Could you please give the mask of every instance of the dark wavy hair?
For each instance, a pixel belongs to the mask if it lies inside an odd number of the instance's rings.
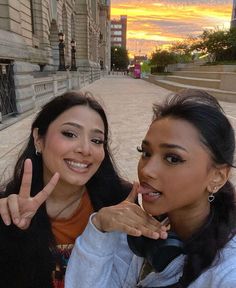
[[[176,119],[181,119],[190,123],[197,129],[200,135],[200,139],[207,148],[211,156],[214,163],[219,164],[225,164],[231,167],[234,167],[235,138],[234,131],[222,108],[216,99],[205,91],[199,90],[186,89],[179,92],[172,97],[167,98],[163,105],[154,105],[153,109],[154,113],[153,121],[168,117]],[[186,287],[192,282],[206,269],[211,265],[216,257],[218,251],[235,235],[236,217],[235,190],[230,181],[227,181],[223,187],[215,194],[215,199],[211,204],[211,211],[209,217],[201,229],[187,241],[186,245],[187,258],[183,270],[183,274],[180,282],[182,287]]]

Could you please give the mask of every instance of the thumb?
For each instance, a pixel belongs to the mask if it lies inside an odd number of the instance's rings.
[[[132,189],[130,193],[126,199],[126,201],[128,201],[132,203],[136,203],[135,202],[137,198],[139,186],[140,186],[138,182],[134,181]]]

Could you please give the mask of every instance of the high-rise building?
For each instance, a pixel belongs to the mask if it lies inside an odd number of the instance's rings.
[[[111,46],[123,47],[126,48],[126,44],[127,26],[127,17],[126,15],[122,15],[121,14],[120,19],[115,19],[111,20]]]
[[[232,14],[231,19],[231,27],[236,27],[236,0],[233,0]]]

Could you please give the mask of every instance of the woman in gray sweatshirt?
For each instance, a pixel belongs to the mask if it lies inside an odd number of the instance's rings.
[[[142,154],[138,166],[139,184],[134,185],[132,192],[127,199],[118,205],[102,208],[99,212],[92,215],[89,223],[83,235],[78,238],[70,259],[66,275],[66,288],[118,288],[151,287],[230,288],[236,288],[236,216],[235,191],[229,180],[230,169],[233,165],[233,158],[235,150],[235,141],[233,129],[217,100],[205,92],[198,90],[185,90],[168,99],[161,105],[154,105],[154,115],[153,120],[141,145],[137,150]],[[144,212],[141,216],[136,199],[138,193],[139,203]],[[163,222],[161,227],[155,223],[156,219]],[[150,229],[151,224],[156,225],[156,229]]]

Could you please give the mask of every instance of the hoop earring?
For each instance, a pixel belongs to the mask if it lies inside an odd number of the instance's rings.
[[[40,156],[42,154],[36,149],[38,148],[35,148],[35,152],[36,156]]]
[[[211,191],[208,196],[208,202],[210,203],[214,201],[215,197],[213,193]]]

